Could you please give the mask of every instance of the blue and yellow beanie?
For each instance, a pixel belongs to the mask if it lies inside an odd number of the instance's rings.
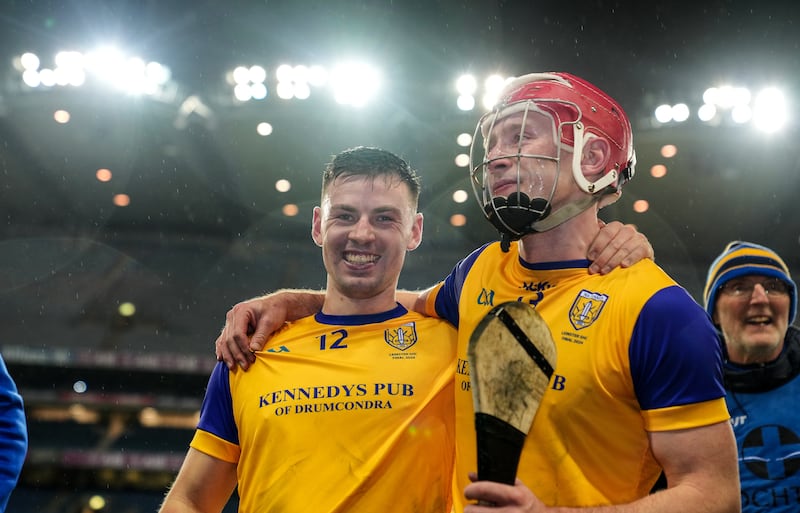
[[[778,254],[766,247],[754,243],[739,241],[733,241],[726,246],[724,250],[710,266],[703,295],[707,312],[712,316],[718,292],[721,286],[731,279],[746,275],[760,275],[777,278],[785,282],[790,288],[790,297],[789,324],[793,323],[797,308],[797,287],[790,274],[788,267]]]

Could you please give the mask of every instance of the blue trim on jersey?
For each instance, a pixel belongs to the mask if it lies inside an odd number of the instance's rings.
[[[721,351],[716,332],[705,311],[680,286],[671,286],[656,292],[643,306],[633,331],[629,347],[629,356],[634,387],[641,409],[647,410],[711,400],[724,395]],[[712,369],[707,366],[710,360],[718,362]]]
[[[560,261],[533,263],[527,262],[520,257],[519,260],[520,264],[525,268],[531,270],[554,270],[580,268],[588,268],[591,263],[589,259],[584,259]]]
[[[210,433],[233,444],[239,445],[238,430],[233,414],[232,397],[231,397],[229,369],[223,362],[218,362],[213,370],[209,380],[205,397],[202,404],[198,428]]]
[[[435,309],[438,316],[450,322],[454,327],[458,328],[459,324],[459,313],[458,309],[459,297],[465,281],[469,272],[477,259],[484,250],[493,243],[488,243],[475,250],[459,262],[456,265],[451,272],[445,279],[443,284],[437,295],[435,302]]]
[[[401,317],[407,314],[408,310],[400,304],[398,302],[396,307],[388,311],[374,314],[358,315],[328,315],[321,312],[316,313],[314,317],[317,322],[321,324],[331,325],[348,326],[364,325],[381,323],[393,319]]]

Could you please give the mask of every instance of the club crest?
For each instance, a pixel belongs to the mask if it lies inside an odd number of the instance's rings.
[[[585,290],[581,290],[572,305],[569,312],[569,319],[573,327],[578,330],[588,327],[598,318],[608,298],[606,294],[595,293]]]
[[[416,327],[415,323],[411,322],[392,329],[388,329],[384,331],[384,338],[387,344],[401,351],[404,351],[413,346],[417,341]]]

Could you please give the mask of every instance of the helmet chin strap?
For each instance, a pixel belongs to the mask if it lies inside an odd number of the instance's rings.
[[[511,196],[508,201],[504,198],[495,198],[491,204],[487,205],[486,212],[489,220],[499,230],[501,237],[501,250],[506,253],[510,247],[510,243],[528,234],[547,231],[556,227],[583,212],[598,202],[600,198],[596,196],[591,196],[564,206],[551,213],[549,203],[543,198],[534,198],[530,201],[524,193]],[[514,201],[514,196],[522,196]]]
[[[531,224],[531,230],[527,233],[542,232],[547,231],[556,227],[583,212],[589,208],[597,202],[599,198],[595,196],[590,196],[578,201],[574,202],[564,206],[553,212],[550,215]]]

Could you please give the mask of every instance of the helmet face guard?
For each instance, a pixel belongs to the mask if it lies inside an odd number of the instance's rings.
[[[549,230],[581,212],[607,195],[616,193],[624,183],[633,176],[635,159],[632,143],[632,131],[627,116],[616,102],[594,86],[576,77],[563,73],[547,73],[526,75],[510,82],[501,94],[501,99],[492,111],[484,115],[477,124],[470,153],[471,182],[475,196],[487,218],[500,232],[506,247],[510,241],[529,233]],[[540,164],[548,161],[556,163],[556,175],[550,190],[536,196],[522,189],[523,159],[536,159]],[[554,150],[548,154],[529,154],[524,152],[522,136],[533,116],[545,116],[550,120]],[[591,182],[581,170],[581,160],[586,142],[595,137],[600,137],[609,142],[610,152],[607,166]],[[490,185],[490,164],[501,159],[508,159],[516,165],[517,191],[504,197],[494,197]],[[495,127],[499,122],[513,115],[521,118],[516,149],[492,156]],[[586,199],[562,206],[554,211],[551,205],[561,169],[569,170],[579,188],[587,194]],[[562,151],[572,151],[571,162],[562,162]],[[534,160],[526,160],[526,167]]]

